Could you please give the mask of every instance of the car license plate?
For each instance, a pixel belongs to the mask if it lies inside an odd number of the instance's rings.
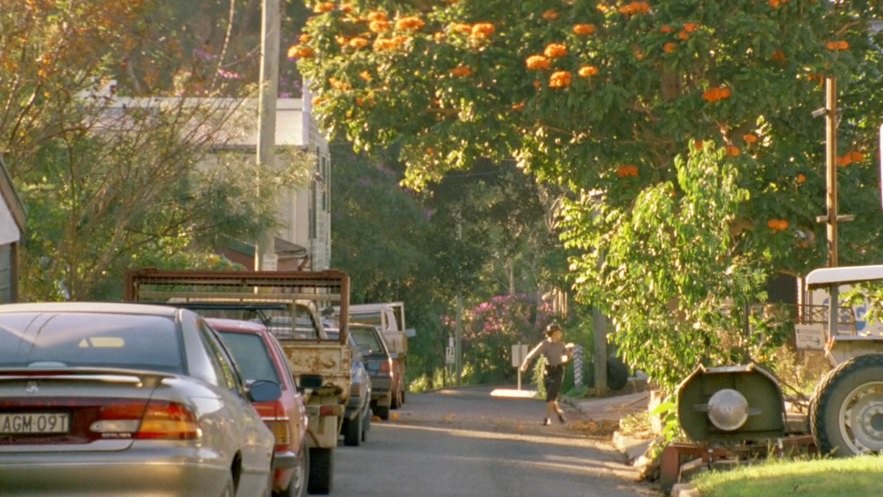
[[[0,434],[22,434],[67,433],[69,430],[69,415],[62,413],[19,413],[15,414],[0,414]]]

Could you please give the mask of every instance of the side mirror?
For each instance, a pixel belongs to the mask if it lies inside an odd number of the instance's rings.
[[[248,397],[253,402],[264,402],[278,400],[281,396],[281,387],[276,382],[268,380],[257,380],[250,383],[247,388]]]
[[[323,385],[324,379],[322,375],[314,374],[301,374],[298,379],[298,390],[302,392],[309,389],[314,390],[319,388]]]

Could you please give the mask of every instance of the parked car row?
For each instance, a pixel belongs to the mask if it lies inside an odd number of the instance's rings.
[[[264,324],[233,319],[207,318],[196,312],[172,306],[119,303],[76,303],[0,304],[0,495],[124,496],[129,495],[248,496],[303,497],[309,488],[310,452],[307,447],[308,417],[301,391],[306,385],[297,385],[280,343]],[[380,398],[389,399],[390,371],[380,366],[383,342],[366,347],[368,330],[349,335],[353,354],[351,394],[340,432],[345,445],[357,446],[366,440],[373,412],[387,420],[389,405],[377,407]],[[314,379],[301,374],[302,384]],[[380,385],[380,397],[373,385]]]

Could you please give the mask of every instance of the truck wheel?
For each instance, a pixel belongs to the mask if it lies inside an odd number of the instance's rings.
[[[362,439],[362,416],[357,416],[356,418],[344,420],[343,428],[344,434],[344,444],[347,446],[359,446]]]
[[[364,414],[363,419],[364,424],[362,428],[362,434],[361,438],[362,442],[365,442],[367,438],[367,433],[370,429],[372,416],[372,412],[370,408],[366,408],[365,416]]]
[[[871,452],[883,452],[883,355],[875,354],[855,357],[839,365],[825,376],[816,389],[810,407],[810,424],[812,432],[821,453],[844,457]]]
[[[381,420],[385,421],[389,419],[390,413],[389,414],[390,407],[386,406],[376,405],[374,412]]]
[[[322,448],[318,447],[310,449],[310,472],[308,486],[308,493],[326,495],[330,493],[332,488],[333,468],[333,450],[330,448]]]

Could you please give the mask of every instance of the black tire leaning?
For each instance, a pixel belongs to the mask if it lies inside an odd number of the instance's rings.
[[[607,373],[607,386],[610,390],[617,391],[623,389],[628,384],[629,374],[628,366],[620,359],[615,356],[610,356],[607,361],[606,371]]]
[[[820,453],[843,457],[847,457],[870,451],[883,451],[883,413],[868,410],[864,411],[868,424],[872,426],[869,431],[850,432],[842,417],[846,408],[852,406],[850,410],[855,411],[855,401],[861,402],[863,398],[860,388],[870,386],[880,387],[871,393],[873,400],[883,401],[883,354],[871,354],[855,357],[842,363],[826,374],[815,390],[810,406],[810,427]]]
[[[389,419],[390,415],[390,406],[381,406],[379,405],[375,407],[374,413],[382,420],[385,421]]]
[[[344,438],[344,444],[347,446],[359,446],[362,440],[363,416],[358,416],[352,419],[345,419],[343,424]]]
[[[333,472],[333,448],[310,448],[310,473],[308,485],[308,494],[328,495],[332,490]]]

